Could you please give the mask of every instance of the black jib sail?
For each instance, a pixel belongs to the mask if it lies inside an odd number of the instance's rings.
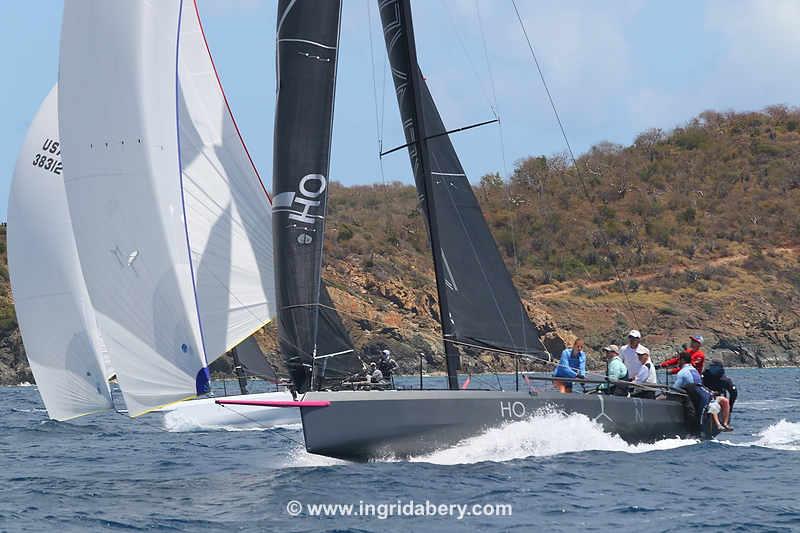
[[[286,361],[291,378],[300,393],[312,387],[310,377],[313,367],[317,384],[324,386],[326,376],[340,376],[357,369],[351,343],[329,299],[321,310],[321,267],[327,199],[328,177],[341,7],[339,0],[281,0],[278,5],[277,40],[276,46],[277,90],[274,134],[273,199],[273,221],[278,333],[280,349]],[[314,357],[331,354],[335,355],[319,359]]]
[[[531,323],[483,216],[476,198],[455,151],[417,63],[410,4],[409,0],[379,0],[379,9],[400,112],[422,210],[428,222],[440,303],[450,388],[457,388],[458,353],[453,344],[459,344],[532,355],[546,353],[535,327]]]

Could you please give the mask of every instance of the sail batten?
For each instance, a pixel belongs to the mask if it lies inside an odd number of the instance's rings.
[[[409,0],[378,0],[385,39],[408,149],[422,210],[425,214],[430,236],[441,311],[441,320],[451,388],[457,387],[456,366],[459,360],[454,344],[470,345],[474,348],[494,349],[520,354],[546,354],[538,333],[526,313],[458,157],[417,62]]]

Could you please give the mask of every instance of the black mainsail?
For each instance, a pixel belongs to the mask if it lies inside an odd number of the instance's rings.
[[[281,0],[278,5],[276,54],[277,86],[274,146],[273,182],[273,220],[278,334],[280,349],[286,361],[290,376],[299,392],[326,385],[326,380],[340,380],[358,369],[352,344],[321,282],[321,269],[327,201],[327,193],[341,8],[340,0]],[[312,368],[316,383],[311,383]]]
[[[385,39],[404,131],[422,209],[427,219],[436,277],[450,389],[458,388],[457,372],[459,360],[456,344],[532,355],[546,353],[537,330],[529,319],[484,218],[473,191],[451,142],[417,62],[410,4],[409,0],[378,0]]]

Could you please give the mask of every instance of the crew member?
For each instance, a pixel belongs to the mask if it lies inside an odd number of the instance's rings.
[[[370,383],[375,383],[375,384],[383,382],[383,375],[381,371],[377,367],[376,363],[374,361],[370,363],[369,368],[367,372],[367,381]]]
[[[715,428],[719,431],[732,431],[733,429],[720,421],[720,413],[725,413],[719,401],[721,399],[725,398],[721,396],[718,396],[708,403],[707,412],[711,418]]]
[[[638,374],[634,378],[632,382],[645,385],[653,385],[657,384],[657,374],[656,369],[650,358],[650,352],[648,348],[640,347],[644,349],[637,351],[639,361],[642,365]],[[635,388],[632,396],[655,399],[655,390],[651,390],[639,388]]]
[[[702,379],[699,373],[691,364],[691,354],[687,351],[683,351],[678,357],[681,367],[677,373],[675,381],[671,385],[672,388],[682,392],[686,392],[686,385],[698,385],[702,384]]]
[[[619,395],[623,395],[627,394],[627,386],[618,382],[628,380],[628,373],[627,369],[619,355],[619,350],[618,346],[613,344],[607,346],[602,349],[608,362],[607,377],[609,382],[600,386],[600,389],[609,394]]]
[[[692,366],[696,369],[698,373],[702,373],[704,365],[705,355],[701,348],[704,340],[702,335],[694,335],[690,337],[690,346],[674,357],[663,361],[660,365],[661,368],[672,368],[671,373],[676,375],[680,370],[680,355],[687,352],[690,356]]]
[[[702,425],[703,415],[706,411],[708,404],[713,400],[713,394],[702,385],[702,379],[700,374],[692,364],[692,356],[688,351],[684,351],[678,356],[681,367],[676,376],[675,380],[671,386],[674,389],[685,393],[688,397],[690,401],[690,418],[694,420],[694,425],[696,430],[700,430]]]
[[[641,344],[641,333],[637,330],[631,330],[628,335],[628,343],[621,351],[620,356],[628,371],[628,376],[637,376],[642,366],[639,360],[638,354],[644,350],[646,350],[645,346]]]
[[[377,367],[381,372],[385,380],[391,381],[394,372],[398,367],[397,362],[391,357],[391,353],[388,349],[384,349],[381,354],[381,357],[377,365]]]
[[[702,380],[704,385],[711,390],[721,395],[726,396],[729,402],[731,411],[738,396],[738,391],[732,379],[726,375],[722,360],[717,359],[713,359],[708,367],[702,373]]]
[[[554,372],[554,377],[573,378],[583,379],[585,375],[586,355],[583,350],[584,342],[581,338],[577,338],[574,342],[572,348],[567,348],[562,352],[559,363]],[[567,382],[555,381],[555,386],[563,393],[572,392],[572,382]]]

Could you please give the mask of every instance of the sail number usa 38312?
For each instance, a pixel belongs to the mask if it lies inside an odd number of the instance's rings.
[[[60,159],[60,145],[59,141],[47,138],[42,142],[42,147],[40,152],[35,154],[31,165],[61,176],[62,168],[62,163]]]

